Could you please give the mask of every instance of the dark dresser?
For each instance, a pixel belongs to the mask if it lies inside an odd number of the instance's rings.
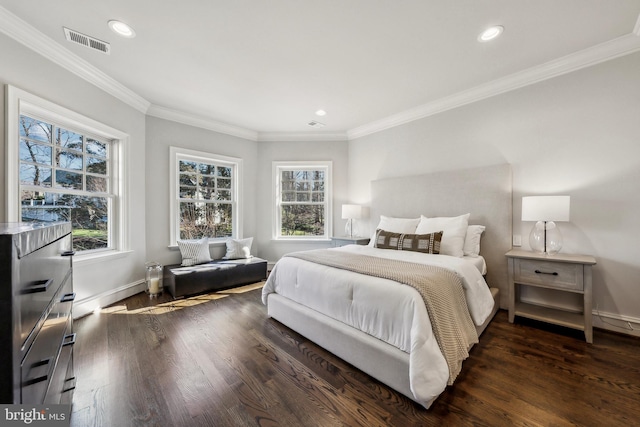
[[[75,296],[73,289],[71,224],[66,223],[0,223],[0,338],[2,342],[0,348],[0,402],[8,404],[71,404],[75,380],[73,369],[73,346],[75,342],[72,321],[72,307]]]

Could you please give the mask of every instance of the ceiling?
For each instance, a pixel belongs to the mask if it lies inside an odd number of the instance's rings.
[[[525,1],[501,0],[319,0],[230,0],[108,0],[0,0],[1,31],[22,42],[38,41],[42,55],[58,58],[74,71],[148,114],[197,124],[256,140],[309,135],[330,138],[353,138],[615,57],[640,50],[640,0],[547,0]],[[112,44],[110,56],[66,41],[63,26]],[[136,38],[126,39],[115,35],[106,25],[111,18],[123,21],[135,28]],[[506,28],[501,37],[487,44],[476,41],[480,32],[493,24]],[[326,124],[320,130],[307,125],[312,119]],[[315,116],[317,109],[326,109],[326,117]]]

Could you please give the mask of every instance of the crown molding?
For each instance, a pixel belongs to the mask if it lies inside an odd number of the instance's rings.
[[[346,132],[301,132],[297,133],[291,132],[260,132],[258,135],[258,141],[271,142],[289,142],[294,141],[298,142],[319,141],[348,141],[348,137]]]
[[[0,31],[30,49],[83,79],[141,112],[146,113],[150,103],[140,96],[81,58],[68,50],[21,19],[4,8],[0,6]]]
[[[152,104],[147,111],[147,115],[171,121],[205,129],[249,140],[260,142],[284,142],[295,141],[299,142],[314,141],[348,141],[346,132],[330,133],[326,132],[308,133],[302,132],[298,133],[290,132],[260,132],[216,121],[212,119]]]
[[[352,140],[456,108],[549,79],[623,56],[640,51],[640,16],[633,33],[623,36],[548,62],[475,87],[393,115],[352,129],[347,131],[348,139]]]
[[[205,129],[237,137],[254,141],[258,141],[258,132],[248,129],[224,123],[205,117],[195,115],[152,104],[147,111],[147,115],[156,117],[180,123]]]
[[[472,103],[610,60],[640,51],[640,15],[630,34],[600,44],[566,56],[431,102],[343,132],[331,133],[318,133],[260,132],[219,122],[212,119],[198,116],[154,105],[39,31],[0,5],[0,31],[18,42],[141,112],[153,116],[218,132],[254,141],[329,141],[352,140]]]
[[[152,104],[89,63],[59,44],[4,8],[0,6],[0,31],[30,49],[118,99],[137,110],[148,115],[254,141],[263,140],[267,141],[290,140],[347,140],[346,133],[320,137],[316,134],[281,133],[277,134],[262,134],[266,138],[260,139],[257,131],[227,124],[208,118],[194,115]]]

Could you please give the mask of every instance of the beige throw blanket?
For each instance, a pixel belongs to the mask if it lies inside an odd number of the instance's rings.
[[[478,341],[478,335],[468,310],[461,280],[455,273],[445,268],[409,262],[323,249],[291,253],[285,256],[292,257],[324,265],[391,280],[413,287],[420,293],[426,306],[436,340],[449,368],[449,385],[453,384],[462,367],[462,362],[469,356],[468,349]]]

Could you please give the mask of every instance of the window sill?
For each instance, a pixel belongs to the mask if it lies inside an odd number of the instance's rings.
[[[100,263],[106,261],[110,261],[115,259],[124,258],[134,252],[130,250],[122,251],[117,251],[113,250],[82,255],[77,255],[73,257],[73,265],[88,265],[96,263]]]
[[[208,241],[209,247],[216,246],[225,246],[226,244],[226,239],[222,240],[213,240]],[[179,250],[179,246],[176,244],[171,244],[167,247],[171,250]]]
[[[326,238],[322,237],[324,238],[272,238],[271,241],[274,242],[298,243],[312,243],[316,242],[323,243],[327,243],[331,242],[331,238]]]

